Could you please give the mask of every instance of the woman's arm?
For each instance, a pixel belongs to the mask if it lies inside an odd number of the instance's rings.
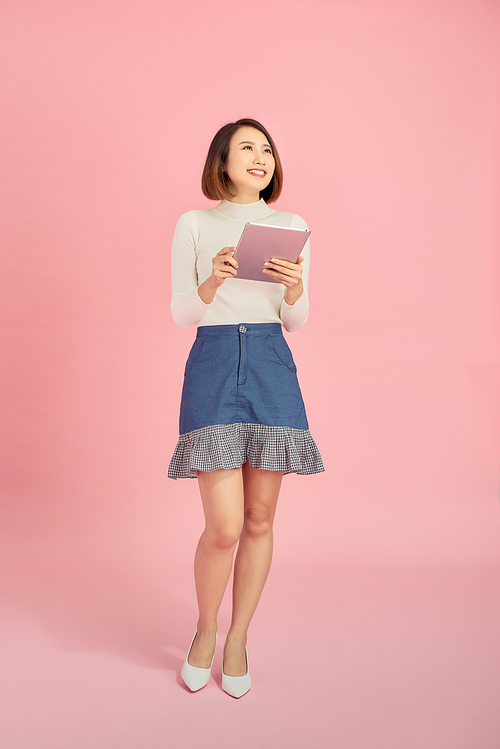
[[[284,297],[280,312],[280,317],[285,328],[289,333],[298,329],[306,322],[309,310],[308,293],[308,283],[310,259],[310,240],[308,239],[296,264],[276,259],[275,262],[267,263],[268,269],[268,274],[281,281],[285,287]],[[307,229],[307,223],[299,216],[295,214],[291,223],[291,227]]]
[[[173,317],[176,323],[186,328],[202,319],[216,295],[218,289],[227,278],[235,275],[238,264],[232,255],[236,247],[224,247],[212,260],[212,275],[199,286],[196,265],[196,247],[199,237],[199,232],[195,211],[189,211],[181,216],[177,223],[172,244],[172,297],[171,308]]]
[[[171,262],[172,294],[171,311],[175,322],[181,326],[186,328],[200,320],[206,312],[209,306],[198,296],[198,280],[196,268],[196,245],[198,238],[198,229],[195,212],[190,211],[181,215],[177,222],[172,242]]]

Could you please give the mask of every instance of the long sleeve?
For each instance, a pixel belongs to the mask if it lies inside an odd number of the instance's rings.
[[[199,282],[196,266],[196,247],[199,237],[199,232],[195,211],[188,211],[180,216],[177,222],[173,237],[171,259],[172,293],[171,311],[175,322],[182,327],[188,328],[192,324],[200,321],[211,305],[203,302],[198,293]]]
[[[280,310],[280,317],[284,327],[289,333],[298,330],[306,321],[309,313],[308,288],[310,257],[310,239],[308,239],[301,253],[304,258],[302,263],[303,271],[302,277],[303,285],[303,292],[301,296],[293,305],[289,305],[283,300]],[[308,229],[308,225],[300,216],[295,214],[290,225],[295,228]]]

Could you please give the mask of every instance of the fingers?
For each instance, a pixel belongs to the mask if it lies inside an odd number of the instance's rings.
[[[299,257],[297,263],[295,263],[277,258],[272,258],[271,261],[266,261],[264,264],[266,268],[282,273],[289,276],[296,276],[300,277],[302,274],[302,268],[301,264],[304,259],[303,257]]]
[[[214,272],[217,276],[226,278],[227,277],[234,277],[237,273],[237,268],[230,264],[231,263],[227,263],[223,262],[217,262],[214,266]]]
[[[232,246],[230,247],[226,247],[221,250],[217,253],[216,257],[223,257],[226,259],[228,259],[224,256],[228,256],[232,257],[236,251],[237,247],[236,246]]]
[[[273,267],[277,266],[283,273],[285,269],[297,271],[297,270],[302,271],[301,264],[305,258],[301,256],[297,259],[297,263],[292,262],[278,258],[271,258],[271,261],[266,261],[265,264],[267,266]]]
[[[212,276],[213,275],[218,285],[228,278],[234,277],[237,273],[238,263],[232,254],[237,250],[235,246],[222,248],[212,260],[213,270]]]
[[[293,288],[299,284],[300,279],[287,276],[280,273],[264,269],[263,271],[265,274],[270,276],[289,288]]]
[[[301,264],[305,258],[301,256],[298,259],[296,264],[289,261],[274,258],[270,261],[265,262],[263,272],[279,281],[288,287],[293,287],[299,284],[301,280],[303,270]]]
[[[231,255],[226,255],[223,264],[230,265],[235,269],[239,268],[238,267],[238,263],[236,259]]]
[[[232,265],[235,270],[238,266],[238,262],[234,257],[234,253],[236,250],[236,246],[223,248],[219,253],[218,252],[213,261],[218,261],[224,265]]]

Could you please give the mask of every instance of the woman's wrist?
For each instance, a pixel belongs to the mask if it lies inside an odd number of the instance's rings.
[[[198,288],[198,294],[201,300],[206,304],[210,304],[215,298],[218,286],[215,282],[214,284],[213,276],[211,276],[203,282]]]
[[[285,289],[284,300],[288,306],[293,306],[298,299],[302,296],[303,292],[303,285],[302,280],[293,288],[289,288]]]

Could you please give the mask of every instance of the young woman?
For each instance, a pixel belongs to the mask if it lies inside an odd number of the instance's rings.
[[[232,570],[235,547],[232,618],[223,653],[222,688],[232,696],[241,697],[251,686],[246,646],[248,628],[270,569],[273,539],[272,528],[282,477],[286,473],[312,474],[324,470],[321,457],[309,429],[292,355],[282,333],[282,324],[288,332],[302,327],[308,315],[309,240],[297,263],[271,258],[263,270],[262,280],[272,277],[280,283],[238,279],[238,262],[233,254],[246,221],[307,229],[305,221],[296,214],[275,211],[268,206],[280,196],[283,176],[278,151],[268,131],[254,119],[240,119],[221,128],[211,142],[202,177],[202,192],[210,199],[222,201],[212,209],[187,211],[178,219],[172,245],[172,315],[181,327],[197,324],[197,335],[186,364],[180,415],[180,437],[169,468],[169,478],[198,478],[206,525],[195,554],[195,580],[199,611],[198,625],[182,669],[182,679],[193,692],[208,684],[217,642],[217,614]]]

